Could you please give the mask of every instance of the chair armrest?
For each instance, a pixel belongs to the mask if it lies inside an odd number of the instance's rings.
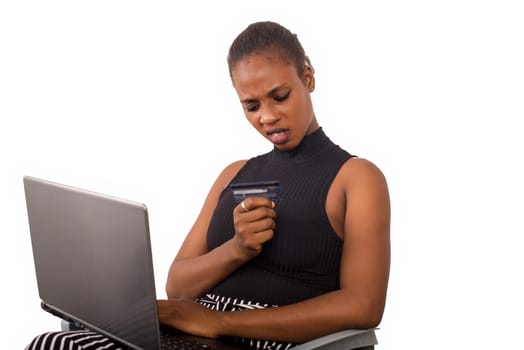
[[[367,349],[373,349],[378,342],[375,333],[375,329],[365,329],[361,330],[355,329],[346,330],[330,334],[310,341],[293,348],[293,350],[307,350],[318,349],[341,350],[358,349],[362,348]]]

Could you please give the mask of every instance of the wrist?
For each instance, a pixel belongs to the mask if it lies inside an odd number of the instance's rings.
[[[230,258],[234,263],[243,264],[250,260],[260,253],[258,251],[245,247],[236,236],[227,241],[229,250]]]
[[[217,333],[219,337],[223,337],[232,336],[236,335],[231,332],[231,316],[236,312],[226,311],[220,311],[222,312],[218,312],[216,323],[217,327]]]

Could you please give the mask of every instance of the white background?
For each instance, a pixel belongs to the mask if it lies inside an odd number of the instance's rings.
[[[523,304],[523,203],[522,119],[524,115],[524,12],[519,1],[260,1],[202,1],[1,1],[0,6],[0,176],[2,337],[2,348],[21,349],[40,332],[57,329],[60,321],[40,310],[24,203],[22,177],[26,174],[146,203],[149,207],[158,295],[163,297],[167,269],[216,176],[229,162],[266,152],[272,146],[257,135],[245,121],[227,72],[226,57],[230,42],[249,23],[260,20],[277,20],[298,34],[316,69],[317,86],[313,97],[319,122],[332,140],[351,152],[375,162],[388,178],[392,204],[392,263],[387,307],[378,335],[380,344],[376,349],[513,348],[520,346]]]

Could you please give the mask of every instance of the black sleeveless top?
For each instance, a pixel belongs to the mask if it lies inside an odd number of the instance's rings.
[[[320,128],[311,134],[306,136],[298,147],[290,151],[281,151],[275,148],[270,152],[248,160],[231,182],[247,182],[269,180],[281,180],[282,198],[276,205],[276,227],[273,239],[264,244],[261,254],[244,265],[208,292],[218,295],[274,305],[286,305],[317,296],[339,288],[339,277],[342,241],[336,234],[330,224],[325,209],[327,194],[333,180],[341,167],[352,155],[333,143]],[[212,250],[233,237],[234,229],[232,213],[235,203],[231,192],[227,187],[221,194],[210,223],[207,236],[208,249]]]

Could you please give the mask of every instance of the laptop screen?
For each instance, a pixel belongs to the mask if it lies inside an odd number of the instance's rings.
[[[112,337],[134,348],[158,349],[159,345],[159,327],[157,319],[156,296],[146,207],[142,204],[133,202],[26,176],[24,183],[32,246],[39,294],[43,304],[54,313],[66,319],[77,321],[91,329]]]

